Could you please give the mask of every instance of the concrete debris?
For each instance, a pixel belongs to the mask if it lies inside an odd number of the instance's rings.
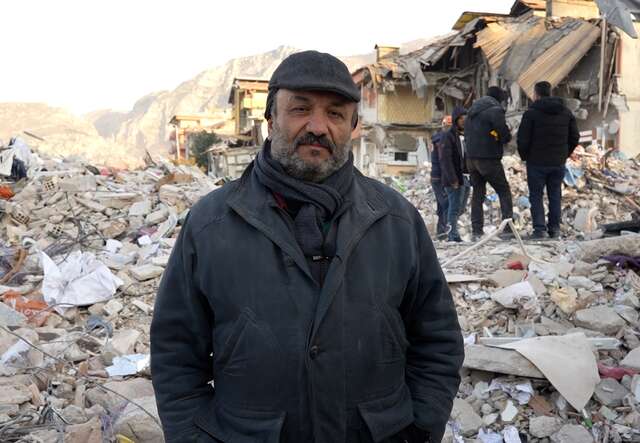
[[[458,400],[465,400],[482,419],[481,429],[468,437],[470,441],[506,441],[507,424],[518,430],[522,441],[564,443],[604,441],[604,433],[615,442],[637,441],[640,435],[632,425],[640,423],[640,403],[634,400],[636,389],[640,395],[640,334],[637,327],[640,314],[640,278],[634,265],[623,266],[601,258],[610,256],[636,257],[640,248],[640,234],[631,234],[603,237],[603,224],[639,219],[640,213],[634,203],[600,185],[604,177],[602,165],[583,157],[571,166],[580,167],[583,177],[576,187],[564,186],[561,240],[524,241],[522,246],[515,242],[492,240],[451,261],[471,246],[471,227],[469,210],[459,218],[459,231],[466,244],[445,243],[435,237],[437,222],[435,198],[429,182],[429,164],[412,178],[391,182],[419,208],[431,233],[446,274],[474,278],[451,278],[449,282],[465,339],[465,360]],[[525,172],[519,159],[506,155],[503,161],[515,203],[528,195]],[[607,167],[634,183],[636,195],[640,181],[640,165],[637,160],[610,162]],[[485,202],[485,235],[494,232],[501,219],[498,199],[489,196]],[[517,209],[514,223],[523,239],[531,228],[530,210],[523,205]],[[533,391],[528,402],[519,402],[519,392],[506,387],[519,385],[523,380],[529,380]],[[536,300],[539,309],[525,309],[525,303]],[[523,342],[525,346],[518,350],[501,348]],[[519,297],[516,288],[526,288],[527,297]],[[607,378],[616,375],[616,390]],[[608,184],[614,189],[614,178]],[[529,342],[544,339],[552,341]]]
[[[554,443],[594,443],[594,439],[587,429],[579,425],[575,425],[569,424],[564,426],[556,433],[551,436],[551,441]]]
[[[41,169],[29,170],[28,178],[19,182],[2,181],[1,185],[9,187],[13,196],[0,202],[0,441],[10,441],[91,443],[135,441],[139,443],[164,441],[155,404],[149,369],[149,330],[155,295],[163,272],[180,231],[185,212],[203,196],[218,187],[212,179],[193,166],[173,164],[164,160],[151,160],[143,170],[120,171],[86,164],[79,160],[41,157]],[[180,175],[188,179],[162,185],[166,178]],[[47,316],[34,315],[34,306],[45,306]]]
[[[576,312],[574,321],[575,325],[581,327],[592,330],[601,332],[605,334],[616,334],[626,323],[617,313],[615,309],[607,306],[598,306],[582,310]]]
[[[640,347],[637,347],[629,352],[627,356],[619,363],[625,367],[640,371]]]
[[[12,196],[0,204],[0,423],[1,439],[33,441],[105,442],[110,441],[163,442],[149,371],[149,330],[156,291],[187,212],[200,198],[218,187],[215,180],[194,167],[153,159],[142,170],[118,171],[72,160],[41,157],[41,168],[30,173],[28,179],[9,184]],[[561,240],[522,242],[491,239],[445,267],[467,345],[460,389],[454,404],[448,438],[452,441],[480,441],[585,443],[607,434],[616,442],[637,441],[640,424],[640,336],[638,329],[640,278],[634,269],[601,258],[612,256],[638,256],[640,234],[598,238],[601,224],[632,220],[636,209],[626,199],[635,199],[633,192],[622,196],[601,185],[609,179],[585,156],[581,161],[583,178],[599,178],[564,190]],[[428,170],[421,170],[411,179],[390,181],[419,209],[429,229],[436,233],[435,199],[429,183]],[[90,274],[79,274],[71,282],[62,270],[65,263],[84,256],[116,283],[108,291],[78,284]],[[519,159],[506,155],[503,161],[516,202],[527,195],[525,169]],[[607,185],[615,190],[615,179],[622,177],[631,188],[640,178],[638,162],[609,159],[607,168],[616,168]],[[490,195],[485,202],[486,234],[491,234],[500,222],[499,200]],[[441,263],[446,263],[471,245],[443,244],[433,236]],[[531,224],[529,207],[517,207],[514,225],[522,237]],[[44,254],[60,272],[58,284],[51,284],[43,265]],[[464,240],[471,240],[470,210],[460,217],[460,232]],[[45,303],[50,314],[45,318],[35,317],[27,302]],[[56,297],[45,297],[49,287],[58,291]],[[2,424],[11,420],[21,424],[6,429]],[[61,297],[74,288],[73,298]]]
[[[540,378],[544,378],[543,374],[528,360],[515,351],[479,345],[470,345],[465,348],[464,368],[475,369],[503,374],[513,375],[523,377]]]
[[[530,418],[529,423],[529,432],[533,437],[540,438],[544,438],[549,437],[560,430],[564,422],[560,418],[554,417],[542,416]]]
[[[466,401],[462,399],[455,398],[451,416],[452,420],[456,422],[459,426],[461,434],[466,437],[469,437],[476,434],[483,425],[483,420],[474,410],[472,406]]]
[[[621,406],[623,400],[628,393],[630,392],[616,380],[612,378],[603,378],[600,383],[596,386],[594,394],[596,399],[602,404],[609,407],[614,407]]]

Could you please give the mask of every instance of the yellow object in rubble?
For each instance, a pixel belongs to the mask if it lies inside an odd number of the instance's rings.
[[[496,130],[491,130],[489,134],[495,138],[497,141],[499,138],[498,134]]]
[[[117,443],[135,443],[135,442],[127,437],[122,435],[123,434],[118,434],[116,435]]]

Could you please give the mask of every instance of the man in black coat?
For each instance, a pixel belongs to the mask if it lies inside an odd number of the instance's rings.
[[[466,170],[464,163],[464,154],[462,138],[464,133],[466,110],[461,107],[457,107],[453,110],[452,117],[453,126],[444,134],[440,154],[440,164],[442,184],[446,192],[449,204],[448,207],[447,219],[449,226],[448,241],[453,242],[462,242],[458,229],[458,219],[465,197],[465,185],[464,174]]]
[[[558,238],[560,231],[562,187],[566,161],[578,144],[580,136],[574,115],[564,104],[561,98],[551,96],[552,88],[549,82],[544,81],[536,84],[534,88],[534,102],[524,114],[520,126],[517,137],[519,154],[526,163],[533,229],[532,238],[539,239],[545,238],[547,234],[552,238]],[[543,194],[546,186],[549,206],[548,222],[545,226]]]
[[[269,140],[241,178],[211,193],[193,207],[182,229],[159,288],[151,329],[151,371],[158,407],[167,442],[301,443],[440,442],[459,384],[463,353],[462,338],[453,301],[423,221],[417,210],[397,192],[355,170],[350,145],[360,94],[345,65],[330,54],[308,51],[288,56],[271,77],[265,116],[269,125]]]
[[[437,225],[437,234],[438,238],[443,238],[447,232],[447,223],[448,201],[447,196],[441,179],[442,177],[439,156],[442,149],[442,143],[446,129],[450,124],[451,116],[447,116],[443,121],[443,129],[434,134],[432,138],[431,167],[430,179],[432,188],[436,199]]]
[[[500,203],[502,219],[513,218],[513,207],[510,187],[505,175],[501,160],[503,156],[504,147],[512,138],[510,130],[506,123],[505,112],[502,104],[506,99],[506,92],[497,87],[489,87],[488,95],[475,101],[469,110],[466,123],[465,136],[467,151],[466,161],[473,189],[471,213],[472,229],[474,239],[482,238],[484,222],[483,204],[486,196],[486,183],[490,184],[498,195]],[[503,238],[508,237],[512,234],[508,232]]]

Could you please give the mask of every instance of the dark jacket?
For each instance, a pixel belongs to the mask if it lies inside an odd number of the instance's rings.
[[[545,97],[534,102],[524,114],[520,126],[517,139],[518,143],[518,151],[523,161],[527,161],[529,164],[541,166],[563,166],[578,144],[580,136],[574,115],[564,104],[562,99],[558,97]]]
[[[443,187],[451,187],[455,185],[461,186],[464,182],[463,175],[465,171],[464,154],[459,131],[456,124],[457,119],[466,113],[463,108],[457,109],[453,111],[452,120],[453,124],[449,130],[444,134],[440,156],[441,180]]]
[[[441,170],[439,157],[445,132],[444,131],[440,131],[433,135],[432,139],[433,149],[431,153],[431,181],[440,181],[441,177]]]
[[[512,138],[511,133],[506,123],[505,112],[499,102],[494,98],[489,96],[485,96],[475,101],[469,110],[465,126],[465,139],[467,150],[467,156],[470,158],[485,159],[501,159],[503,155],[503,148]]]
[[[304,257],[273,195],[254,178],[251,165],[240,179],[209,194],[192,208],[178,239],[159,288],[151,330],[151,366],[159,413],[168,442],[301,443],[380,442],[413,424],[431,432],[433,441],[440,441],[460,382],[459,373],[463,358],[463,344],[453,301],[430,239],[418,211],[395,191],[357,172],[347,197],[350,205],[338,221],[337,250],[322,288],[313,281]]]

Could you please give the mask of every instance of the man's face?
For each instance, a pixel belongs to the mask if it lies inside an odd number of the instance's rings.
[[[337,94],[329,92],[295,91],[280,89],[276,96],[275,111],[268,123],[272,157],[280,163],[288,174],[298,179],[313,182],[321,182],[343,166],[348,159],[353,128],[352,123],[353,114],[356,110],[356,104]]]
[[[457,121],[457,125],[459,130],[464,130],[466,119],[466,115],[461,115],[463,116],[458,117]]]

